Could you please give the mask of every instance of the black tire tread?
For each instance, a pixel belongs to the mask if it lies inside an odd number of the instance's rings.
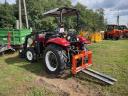
[[[27,62],[28,61],[32,63],[36,61],[37,59],[36,54],[34,50],[34,48],[30,48],[32,47],[28,48],[27,47],[25,54]],[[32,52],[33,55],[33,59],[31,61],[27,59],[27,55],[26,57],[27,50],[28,51]]]
[[[47,47],[44,52],[43,57],[43,63],[45,66],[45,71],[50,74],[54,74],[58,75],[64,71],[65,65],[65,64],[62,57],[62,50],[64,50],[60,47],[56,45],[51,45],[47,46]],[[59,64],[56,70],[57,71],[51,72],[47,67],[45,61],[45,55],[48,50],[49,52],[49,50],[53,52],[56,56],[58,61],[58,65]]]

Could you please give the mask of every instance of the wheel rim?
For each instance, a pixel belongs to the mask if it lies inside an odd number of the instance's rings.
[[[45,56],[45,60],[47,68],[51,71],[55,71],[57,68],[58,64],[56,56],[52,51],[48,51]]]
[[[27,51],[26,56],[27,54],[27,58],[30,62],[33,58],[33,56],[31,51]]]

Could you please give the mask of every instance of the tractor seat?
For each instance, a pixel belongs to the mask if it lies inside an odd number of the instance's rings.
[[[55,33],[49,32],[48,31],[45,35],[45,38],[46,40],[53,36]]]

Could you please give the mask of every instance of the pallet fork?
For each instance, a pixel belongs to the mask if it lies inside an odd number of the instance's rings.
[[[88,68],[91,64],[92,66],[92,51],[83,51],[81,52],[79,53],[81,54],[75,55],[72,57],[72,70],[71,70],[73,75],[77,74],[78,72],[82,72],[91,76],[97,79],[106,83],[110,85],[111,85],[115,84],[113,83],[117,81],[116,79],[104,74],[93,70]],[[78,60],[80,60],[81,58],[81,65],[80,63],[78,67]],[[86,61],[85,58],[89,59]]]

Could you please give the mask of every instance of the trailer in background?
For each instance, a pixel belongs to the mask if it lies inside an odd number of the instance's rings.
[[[32,30],[33,29],[0,29],[0,52],[1,52],[11,49],[12,49],[13,51],[14,47],[20,46],[24,43],[26,35],[27,35],[31,34]]]

